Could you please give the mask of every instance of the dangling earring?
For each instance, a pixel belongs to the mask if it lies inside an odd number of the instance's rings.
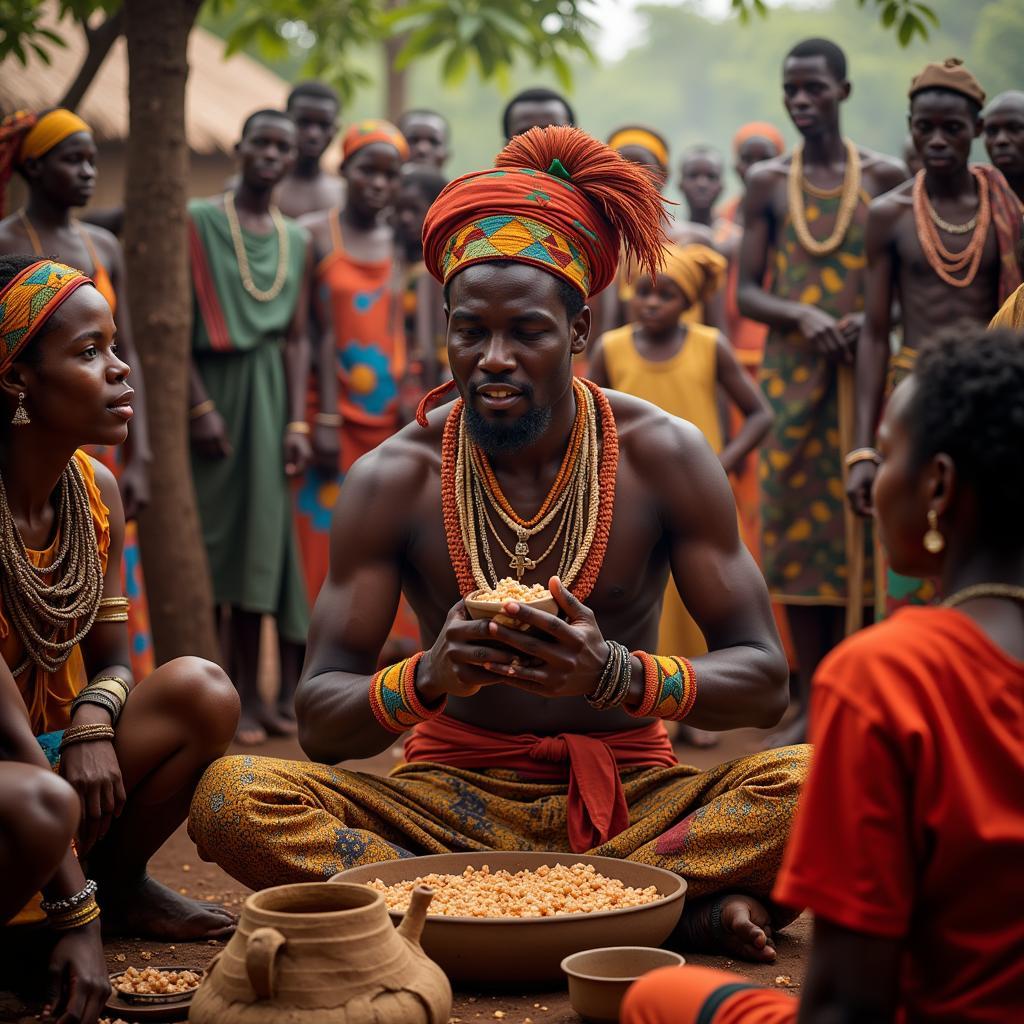
[[[929,509],[927,516],[929,528],[925,534],[923,540],[923,545],[927,552],[934,555],[941,553],[944,549],[946,544],[945,538],[938,528],[938,517],[937,512],[933,509]]]
[[[19,426],[28,425],[31,421],[24,404],[25,392],[19,392],[18,397],[18,403],[11,421],[12,425]]]

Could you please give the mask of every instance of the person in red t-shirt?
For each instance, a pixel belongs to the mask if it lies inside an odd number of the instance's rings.
[[[630,990],[623,1005],[622,1024],[855,1021],[1004,1024],[1024,1018],[1024,582],[1024,480],[1019,469],[1024,442],[1024,334],[973,329],[937,340],[922,351],[915,373],[895,390],[879,431],[879,451],[863,454],[880,462],[873,499],[882,540],[898,573],[939,579],[946,598],[941,608],[910,607],[847,640],[824,661],[814,680],[811,725],[816,757],[773,896],[780,903],[814,911],[813,952],[800,1003],[781,991],[756,988],[735,975],[693,967],[673,968],[649,974]]]

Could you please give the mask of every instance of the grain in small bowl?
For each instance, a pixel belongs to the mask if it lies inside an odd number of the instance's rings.
[[[522,630],[529,629],[527,625],[511,618],[502,612],[505,602],[511,601],[526,604],[553,615],[559,615],[559,608],[549,590],[539,584],[527,585],[507,577],[499,581],[494,588],[477,590],[466,596],[464,600],[471,618],[476,619],[492,618],[500,624]]]
[[[109,977],[113,991],[123,1002],[143,1006],[151,1006],[181,1002],[191,998],[202,980],[203,972],[179,966],[138,968],[131,966]]]

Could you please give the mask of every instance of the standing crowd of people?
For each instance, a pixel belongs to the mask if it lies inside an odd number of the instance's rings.
[[[185,657],[154,668],[135,522],[149,500],[145,394],[125,294],[126,265],[117,236],[88,218],[98,151],[89,125],[68,109],[11,115],[0,126],[0,194],[15,171],[27,183],[27,203],[0,221],[0,380],[9,426],[0,427],[0,815],[1,921],[48,923],[55,933],[46,1015],[94,1024],[107,991],[100,928],[174,941],[226,935],[232,915],[164,888],[147,874],[147,861],[185,817],[200,853],[252,888],[319,879],[358,864],[429,853],[494,849],[572,850],[641,861],[684,874],[690,890],[679,945],[761,962],[775,959],[775,935],[807,907],[815,912],[814,946],[801,1002],[729,974],[690,967],[655,972],[632,989],[622,1011],[626,1023],[856,1020],[1007,1021],[1024,1005],[1024,923],[1006,889],[1024,850],[1021,713],[1024,696],[1024,491],[1017,465],[1024,440],[1024,92],[989,97],[959,59],[927,64],[908,86],[909,161],[870,151],[841,132],[851,75],[840,46],[808,38],[782,58],[782,102],[800,141],[788,152],[777,126],[757,121],[736,130],[731,157],[741,194],[723,204],[727,158],[705,145],[672,156],[667,139],[647,125],[622,125],[602,143],[585,132],[565,98],[545,88],[519,92],[500,115],[506,143],[492,167],[447,181],[449,122],[431,109],[341,127],[338,95],[319,81],[296,85],[284,110],[257,109],[240,128],[237,173],[219,195],[188,204],[193,315],[188,418],[192,471],[224,653],[220,666]],[[550,588],[560,615],[505,601],[506,623],[470,618],[462,598],[509,578]],[[759,752],[702,772],[678,761],[672,743],[713,746],[721,729],[776,726]],[[382,751],[405,734],[405,761],[385,778],[335,767]],[[223,753],[294,733],[313,763]],[[274,619],[280,681],[275,702],[260,695],[263,620]],[[670,216],[661,193],[677,173],[684,213]],[[340,130],[342,161],[337,175],[322,163]],[[970,161],[980,135],[992,164]]]

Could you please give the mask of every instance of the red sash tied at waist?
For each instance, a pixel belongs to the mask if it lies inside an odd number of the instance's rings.
[[[417,725],[405,741],[404,751],[407,762],[429,761],[457,768],[508,770],[537,781],[564,781],[568,776],[567,829],[571,851],[579,854],[606,842],[629,827],[629,813],[619,773],[626,768],[672,767],[678,764],[663,722],[657,720],[636,729],[586,734],[562,733],[552,736],[493,732],[442,715]]]

